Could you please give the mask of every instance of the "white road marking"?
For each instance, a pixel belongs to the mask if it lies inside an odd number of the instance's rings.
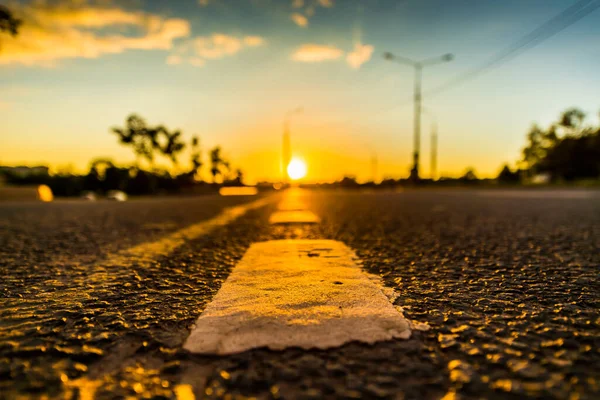
[[[322,349],[340,346],[351,341],[370,343],[397,338],[409,338],[411,332],[407,321],[388,299],[372,275],[364,274],[355,261],[356,257],[352,250],[340,242],[329,240],[278,240],[253,244],[232,272],[215,297],[198,319],[183,348],[195,353],[212,354],[234,354],[254,348],[266,347],[277,350],[293,347]]]
[[[316,223],[320,222],[319,217],[310,211],[306,210],[296,210],[292,211],[277,211],[272,214],[269,220],[270,224],[278,224],[301,223]]]
[[[223,196],[240,196],[257,195],[259,190],[255,187],[243,186],[233,186],[231,187],[223,187],[219,189],[219,194]]]
[[[299,211],[307,209],[305,203],[295,198],[290,199],[286,198],[284,198],[284,200],[279,203],[277,209],[283,211]]]
[[[108,256],[106,263],[109,265],[130,265],[133,263],[142,263],[154,261],[161,256],[167,256],[180,246],[186,242],[207,234],[219,227],[227,225],[251,210],[259,208],[264,206],[274,199],[271,197],[265,197],[252,202],[232,207],[226,208],[219,214],[212,218],[187,227],[167,235],[157,241],[144,243]]]

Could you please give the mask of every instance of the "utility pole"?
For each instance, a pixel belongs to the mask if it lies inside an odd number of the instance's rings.
[[[437,123],[433,122],[432,126],[431,139],[431,179],[436,181],[437,175],[437,148],[438,142],[437,127]]]
[[[289,111],[285,114],[284,121],[283,131],[282,148],[282,167],[281,165],[283,182],[285,183],[289,183],[289,178],[287,172],[287,168],[291,160],[291,149],[290,126],[290,119],[293,114],[302,112],[302,107],[298,107],[294,109]]]
[[[430,108],[426,107],[422,107],[422,112],[426,114],[429,117],[431,126],[430,151],[431,151],[430,170],[430,178],[435,181],[437,174],[437,145],[438,137],[437,133],[438,129],[438,124],[437,119],[435,115]]]
[[[414,135],[413,166],[411,170],[410,177],[411,181],[418,182],[419,178],[419,166],[420,144],[421,114],[422,93],[421,89],[422,71],[424,67],[450,61],[455,57],[449,53],[442,56],[419,61],[415,61],[405,57],[395,55],[387,51],[384,55],[385,60],[396,62],[400,64],[412,66],[415,70],[414,99]]]

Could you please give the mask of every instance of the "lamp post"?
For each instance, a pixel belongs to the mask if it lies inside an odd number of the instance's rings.
[[[288,183],[289,181],[287,173],[287,168],[291,160],[291,151],[290,128],[290,124],[291,116],[295,114],[300,113],[304,110],[301,106],[291,110],[286,113],[284,119],[283,133],[282,148],[282,170],[283,182]]]
[[[424,67],[451,61],[455,57],[449,53],[441,56],[427,59],[421,61],[417,61],[404,57],[395,55],[389,52],[385,52],[384,57],[386,60],[413,67],[415,72],[414,93],[414,137],[413,166],[410,174],[410,178],[413,182],[417,182],[419,179],[419,164],[420,142],[421,109],[422,97],[421,91],[422,71]]]
[[[437,119],[430,109],[426,107],[422,107],[422,111],[430,117],[431,123],[431,128],[430,149],[431,153],[430,164],[430,179],[435,180],[437,176],[437,157],[438,135],[438,124]]]

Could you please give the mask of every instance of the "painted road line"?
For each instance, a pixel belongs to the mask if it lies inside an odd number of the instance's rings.
[[[167,256],[180,246],[186,242],[207,234],[219,227],[227,225],[251,210],[262,207],[273,201],[273,197],[269,196],[249,203],[237,206],[226,208],[219,214],[212,218],[187,227],[172,233],[156,241],[144,243],[122,251],[107,257],[107,265],[129,265],[133,263],[138,263],[150,262],[162,256]]]
[[[277,209],[281,211],[299,211],[304,210],[307,208],[304,202],[294,198],[292,199],[288,199],[286,198],[278,204]]]
[[[270,224],[282,224],[305,223],[316,223],[320,222],[320,218],[313,213],[307,210],[296,210],[292,211],[276,211],[271,215],[269,220]]]
[[[322,349],[340,346],[351,341],[370,343],[398,338],[408,339],[411,333],[408,322],[384,294],[380,282],[362,271],[357,264],[355,253],[341,242],[330,240],[280,240],[257,243],[252,245],[224,283],[213,300],[202,313],[183,347],[194,353],[223,355],[238,353],[254,348],[266,347],[277,350],[293,347]]]

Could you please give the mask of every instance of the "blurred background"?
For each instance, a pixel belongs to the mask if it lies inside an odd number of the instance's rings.
[[[595,0],[465,1],[256,0],[240,1],[218,0],[161,1],[143,0],[4,1],[0,8],[0,177],[3,187],[47,185],[57,196],[95,196],[118,190],[132,195],[213,192],[221,186],[258,185],[267,189],[295,182],[306,186],[387,187],[399,185],[512,184],[560,184],[597,185],[600,175],[600,137],[599,128],[600,2]]]

